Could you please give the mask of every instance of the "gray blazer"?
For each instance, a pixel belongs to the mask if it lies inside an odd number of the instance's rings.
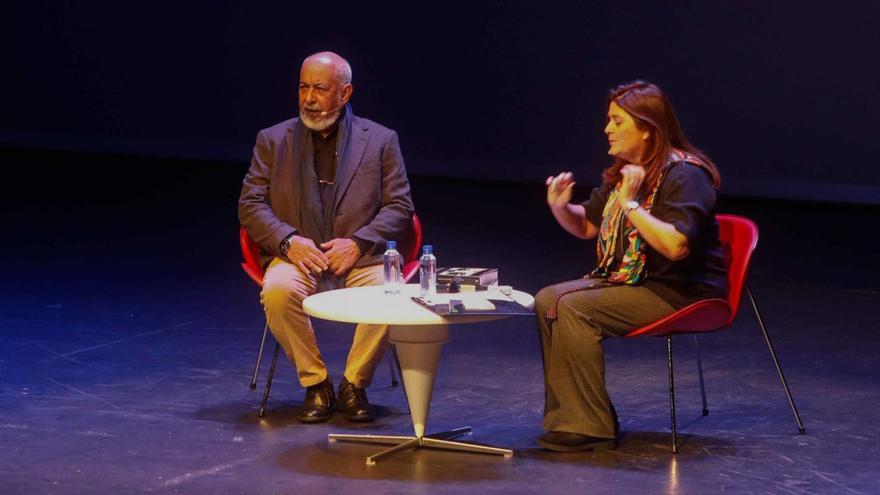
[[[343,144],[349,148],[338,153],[344,159],[337,165],[332,228],[334,238],[350,238],[354,236],[374,244],[356,263],[357,267],[380,263],[386,240],[399,240],[409,227],[414,209],[410,194],[410,188],[396,132],[369,120],[351,115],[351,134]],[[300,125],[295,117],[258,132],[249,170],[244,179],[238,209],[240,223],[261,248],[261,262],[264,267],[275,257],[281,257],[279,243],[295,229],[302,232],[305,195],[301,177],[302,150],[294,150],[294,136]]]

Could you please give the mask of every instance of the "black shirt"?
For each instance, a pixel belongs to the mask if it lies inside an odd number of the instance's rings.
[[[671,165],[659,188],[650,212],[655,217],[674,226],[676,230],[687,238],[690,252],[686,258],[678,261],[669,260],[646,243],[646,274],[643,284],[678,310],[700,299],[725,298],[727,287],[725,264],[718,236],[718,226],[715,217],[716,194],[708,173],[698,166],[685,162],[679,162]],[[589,199],[583,203],[587,220],[598,228],[601,224],[603,211],[610,192],[606,187],[594,188]]]
[[[329,134],[325,137],[318,131],[312,131],[312,139],[313,143],[315,172],[319,182],[320,195],[323,209],[333,198],[335,190],[334,185],[336,176],[337,160],[337,147],[338,123],[329,129]],[[353,236],[352,240],[357,244],[363,255],[371,251],[373,244],[369,241]]]
[[[322,203],[322,207],[327,205],[332,200],[333,190],[333,186],[336,174],[336,163],[338,126],[334,124],[326,138],[319,131],[312,131],[315,173],[319,181],[319,187]]]

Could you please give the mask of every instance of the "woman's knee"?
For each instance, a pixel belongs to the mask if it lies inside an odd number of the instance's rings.
[[[556,297],[556,291],[554,291],[554,286],[549,286],[540,290],[535,297],[535,306],[537,314],[542,314],[546,312],[546,309],[552,305]]]
[[[601,336],[601,331],[595,324],[589,313],[589,305],[575,304],[583,301],[578,301],[574,298],[564,297],[558,301],[557,308],[557,320],[564,322],[566,323],[560,326],[580,337],[586,334],[597,336]]]

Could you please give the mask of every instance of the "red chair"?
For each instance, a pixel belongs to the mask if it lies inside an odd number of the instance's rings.
[[[399,251],[403,257],[404,265],[401,270],[404,281],[410,281],[419,269],[418,257],[422,241],[422,230],[420,221],[417,215],[413,214],[410,229],[398,243]],[[251,239],[243,227],[241,227],[239,238],[243,259],[241,266],[247,275],[258,285],[262,288],[264,272],[259,260],[259,247],[255,241]],[[276,342],[272,360],[259,412],[260,417],[264,417],[269,394],[277,363],[280,348],[280,344]],[[251,383],[250,388],[255,390],[260,366],[268,332],[268,322],[265,323]],[[392,386],[398,386],[398,381],[394,369],[394,365],[388,360],[390,373],[392,380]],[[396,355],[392,354],[396,362]]]
[[[734,215],[720,214],[716,216],[719,226],[719,235],[724,254],[727,269],[728,293],[726,299],[714,299],[702,300],[685,307],[666,317],[653,323],[634,330],[627,334],[627,338],[650,336],[666,337],[672,440],[672,451],[676,454],[678,450],[676,426],[672,348],[672,336],[679,334],[694,334],[704,417],[708,414],[702,369],[702,363],[696,334],[722,330],[732,323],[737,313],[744,287],[747,292],[797,424],[799,433],[804,434],[805,430],[766,327],[752,292],[746,282],[751,256],[757,244],[759,233],[757,227],[751,220]]]

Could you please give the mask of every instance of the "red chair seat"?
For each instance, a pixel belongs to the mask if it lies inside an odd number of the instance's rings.
[[[708,332],[716,331],[726,326],[731,319],[732,311],[727,301],[720,299],[709,299],[696,302],[681,309],[659,320],[628,333],[625,337],[664,336],[678,334]]]

